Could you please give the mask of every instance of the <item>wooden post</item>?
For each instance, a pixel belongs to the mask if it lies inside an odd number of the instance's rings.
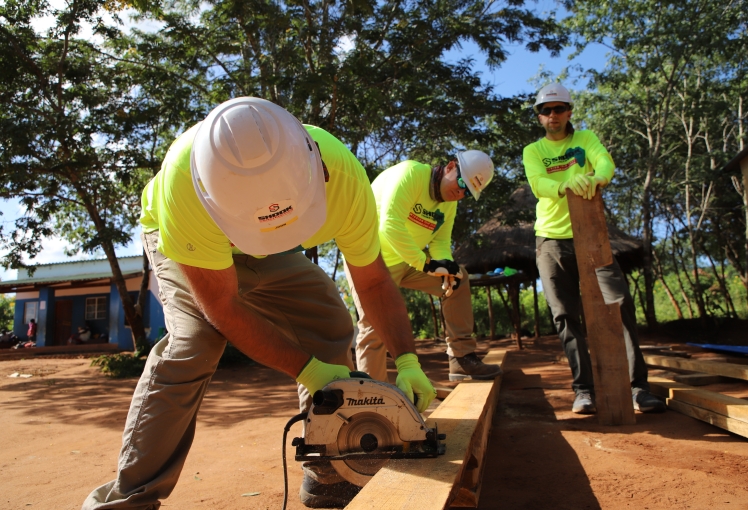
[[[433,298],[429,293],[429,298],[431,307],[432,317],[434,328],[434,338],[435,340],[439,338],[439,330],[438,323],[435,306],[434,303]]]
[[[487,299],[488,311],[490,327],[490,340],[495,340],[495,329],[493,313],[492,306],[491,289],[491,285],[486,285]]]
[[[532,283],[533,293],[534,317],[535,317],[534,326],[535,340],[538,340],[540,336],[540,325],[539,308],[538,301],[537,284],[537,280],[533,279]]]
[[[519,350],[523,349],[521,338],[521,320],[519,294],[519,282],[516,280],[508,282],[507,286],[509,299],[511,305],[509,310],[512,323],[515,331],[517,346]]]
[[[580,279],[580,288],[587,329],[587,339],[592,362],[598,420],[601,425],[622,425],[635,423],[623,329],[619,303],[605,304],[600,288],[595,269],[613,264],[613,257],[610,245],[601,195],[599,191],[591,201],[571,193],[567,194],[574,238],[574,244]]]

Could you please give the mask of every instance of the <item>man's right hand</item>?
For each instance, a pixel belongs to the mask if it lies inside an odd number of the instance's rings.
[[[312,356],[296,379],[296,381],[306,387],[311,396],[313,394],[334,380],[351,378],[350,370],[347,366],[323,363]]]
[[[575,174],[567,180],[562,182],[559,187],[559,196],[565,196],[569,188],[576,195],[585,197],[591,184],[589,177],[579,174]]]
[[[461,275],[460,267],[457,263],[451,260],[443,259],[439,260],[431,259],[424,265],[423,272],[424,272],[432,276],[442,276],[451,275],[455,276],[459,274]]]

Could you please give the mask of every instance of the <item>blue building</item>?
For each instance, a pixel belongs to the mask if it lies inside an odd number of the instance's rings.
[[[0,281],[0,293],[16,293],[13,333],[20,338],[26,338],[30,318],[37,321],[37,347],[64,345],[79,326],[88,326],[92,334],[88,343],[105,343],[116,344],[122,350],[133,350],[133,342],[130,328],[125,323],[124,311],[118,291],[112,280],[112,273],[107,259],[98,259],[38,265],[32,277],[24,270],[19,270],[17,280]],[[148,339],[152,342],[165,334],[165,324],[162,306],[158,297],[158,285],[155,276],[149,271],[148,295],[143,318]],[[143,273],[143,256],[119,257],[119,264],[129,293],[133,301],[137,300]]]

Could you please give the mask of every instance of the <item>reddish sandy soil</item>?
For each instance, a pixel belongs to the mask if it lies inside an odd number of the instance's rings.
[[[748,440],[671,411],[658,415],[637,414],[636,426],[600,427],[596,418],[571,414],[570,374],[556,337],[544,337],[508,357],[488,451],[479,508],[484,509],[748,509]],[[102,375],[84,359],[37,359],[0,362],[0,509],[77,509],[91,489],[113,478],[123,425],[135,379],[113,380]],[[162,507],[180,509],[281,509],[283,494],[281,443],[283,426],[296,412],[296,387],[289,378],[258,365],[218,369],[199,414],[196,438],[177,487]],[[449,386],[443,345],[422,341],[419,354],[431,379]],[[293,458],[289,440],[289,509],[302,509],[297,496],[302,475]],[[732,382],[706,388],[748,398],[748,383]],[[481,348],[514,348],[509,340],[481,342]],[[8,378],[13,373],[32,374],[31,378]],[[295,425],[289,437],[300,434],[300,425]],[[657,343],[656,339],[644,338],[644,343]]]

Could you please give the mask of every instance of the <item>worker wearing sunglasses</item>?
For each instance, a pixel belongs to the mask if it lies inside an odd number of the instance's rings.
[[[411,160],[402,162],[383,171],[372,183],[379,220],[379,236],[383,259],[392,278],[399,287],[421,291],[443,299],[442,306],[446,327],[446,338],[450,381],[458,381],[469,377],[475,379],[493,379],[501,373],[500,365],[484,364],[475,352],[477,345],[472,333],[474,321],[467,270],[454,261],[452,253],[452,231],[457,211],[457,202],[468,196],[477,201],[494,176],[494,166],[488,155],[478,150],[468,150],[457,154],[455,158],[444,165],[432,166]],[[359,316],[356,344],[357,367],[378,380],[387,381],[387,352],[378,332],[373,327],[368,316],[361,307],[356,286],[349,277],[350,287]]]
[[[567,197],[569,192],[591,200],[597,190],[607,185],[613,175],[615,166],[611,156],[595,134],[588,130],[575,131],[571,123],[573,104],[568,90],[560,84],[554,83],[542,88],[538,94],[534,108],[545,131],[545,137],[525,147],[523,157],[526,175],[534,194],[539,200],[536,210],[536,260],[545,296],[553,316],[554,323],[572,371],[572,387],[576,395],[571,411],[580,414],[594,414],[596,410],[593,371],[586,338],[580,321],[581,309],[579,278]],[[620,303],[627,357],[621,364],[626,363],[629,375],[634,409],[643,412],[661,412],[665,410],[665,404],[649,393],[648,373],[639,345],[634,304],[624,276],[615,259],[613,264],[597,270],[598,281],[606,302]]]

